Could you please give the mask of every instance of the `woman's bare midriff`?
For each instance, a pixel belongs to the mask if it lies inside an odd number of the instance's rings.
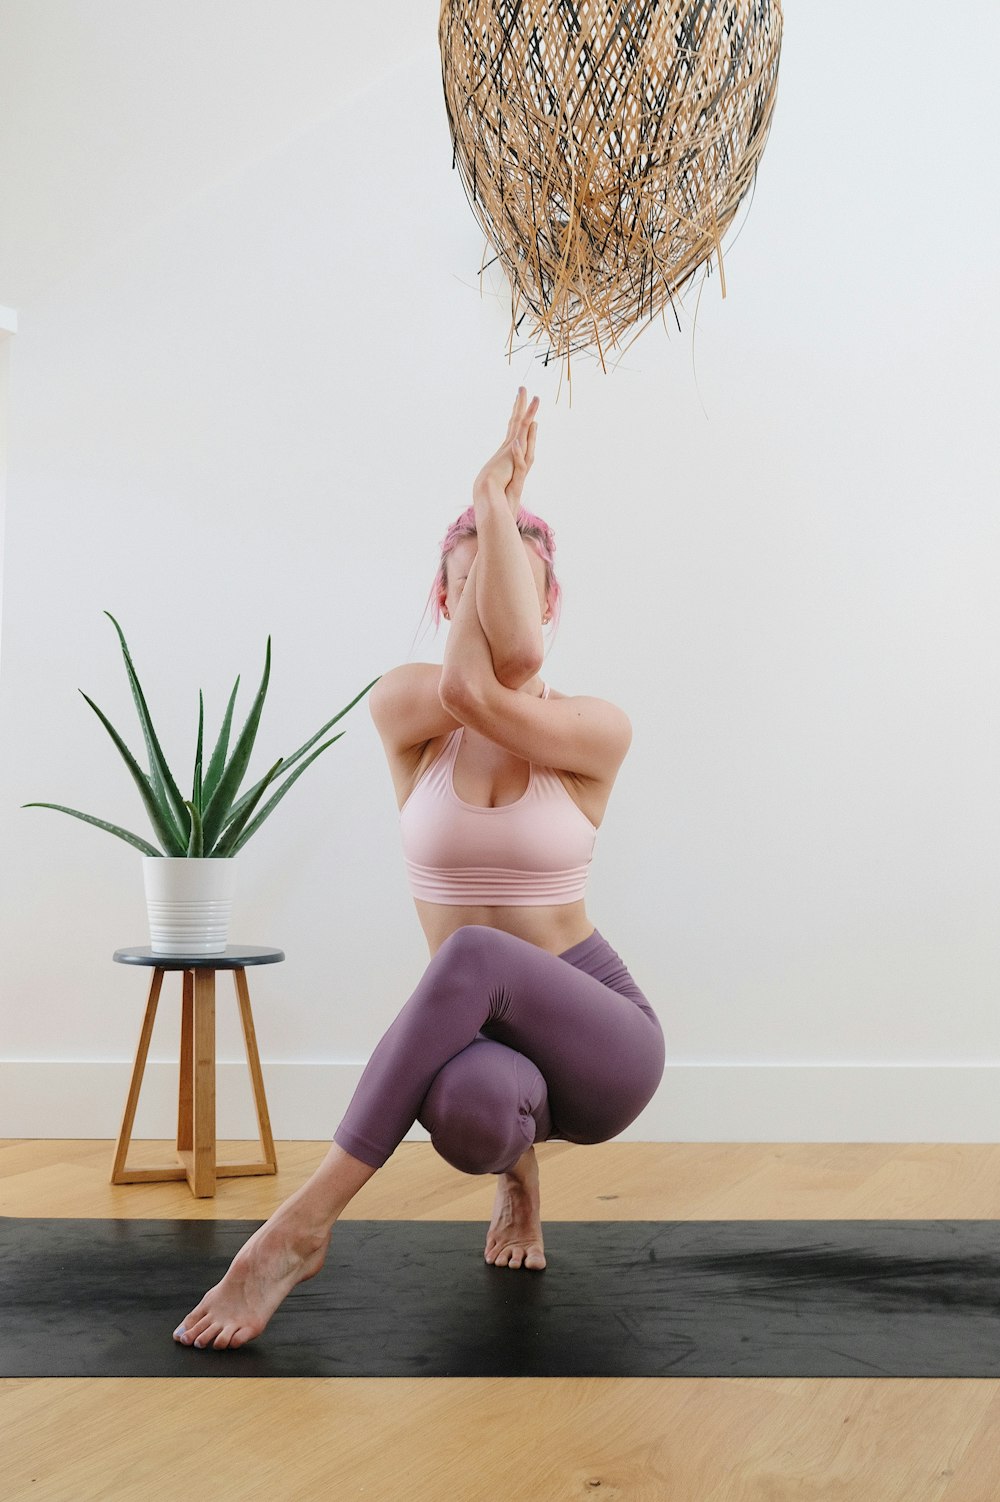
[[[414,899],[432,958],[444,941],[459,928],[469,925],[482,925],[502,930],[557,955],[589,937],[595,926],[585,913],[585,900],[553,906],[455,906]]]

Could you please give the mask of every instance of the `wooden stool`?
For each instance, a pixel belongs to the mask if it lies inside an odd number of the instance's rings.
[[[281,949],[252,946],[229,946],[220,955],[164,956],[146,946],[116,950],[114,962],[154,967],[147,1003],[110,1179],[116,1184],[186,1179],[195,1197],[213,1197],[218,1177],[275,1174],[277,1167],[245,975],[245,966],[281,962],[285,955]],[[130,1170],[125,1165],[163,977],[167,970],[183,970],[178,1123],[176,1147],[179,1164]],[[254,1161],[216,1163],[215,972],[224,968],[233,972],[259,1129],[262,1158]]]

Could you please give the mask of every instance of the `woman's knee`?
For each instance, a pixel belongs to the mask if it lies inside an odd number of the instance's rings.
[[[484,987],[491,987],[505,969],[501,947],[496,941],[511,937],[485,925],[466,925],[456,930],[439,946],[412,998],[416,1004],[433,1008],[443,1007],[450,1012],[457,1006],[467,1002],[474,1009],[480,1008],[485,994]]]
[[[470,1174],[500,1173],[511,1167],[525,1151],[530,1139],[526,1138],[518,1120],[518,1124],[491,1122],[476,1117],[447,1119],[431,1130],[431,1141],[436,1152],[459,1171]]]
[[[437,968],[457,968],[461,970],[473,968],[486,956],[492,956],[496,949],[496,940],[500,931],[485,925],[465,925],[453,931],[439,946],[433,961]]]
[[[462,1172],[480,1174],[501,1172],[517,1160],[530,1140],[531,1123],[527,1119],[527,1112],[506,1097],[510,1094],[498,1083],[494,1089],[488,1079],[479,1079],[474,1090],[470,1090],[466,1069],[453,1071],[454,1078],[450,1078],[447,1066],[434,1080],[422,1104],[418,1119],[430,1133],[432,1144],[439,1155]]]
[[[656,1090],[643,1090],[639,1096],[630,1100],[600,1103],[595,1107],[576,1112],[568,1108],[564,1117],[560,1117],[560,1134],[576,1145],[594,1145],[613,1140],[635,1123],[651,1100]]]

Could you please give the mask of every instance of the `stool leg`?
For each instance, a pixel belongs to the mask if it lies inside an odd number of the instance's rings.
[[[182,1008],[179,1065],[178,1125],[176,1145],[178,1152],[193,1152],[193,1012],[194,972],[185,969],[182,973]]]
[[[147,1003],[131,1077],[130,1085],[114,1157],[110,1183],[127,1183],[125,1166],[150,1042],[153,1029],[164,971],[157,966],[153,971]]]
[[[216,1117],[215,1036],[215,971],[209,968],[197,968],[194,973],[193,1043],[194,1059],[193,1122],[193,1171],[189,1171],[189,1182],[196,1197],[207,1197],[216,1194]]]
[[[271,1129],[260,1062],[250,1004],[249,992],[244,968],[237,968],[232,971],[239,1007],[249,1071],[251,1076],[259,1133],[259,1139],[264,1162],[271,1173],[277,1172],[276,1154]]]

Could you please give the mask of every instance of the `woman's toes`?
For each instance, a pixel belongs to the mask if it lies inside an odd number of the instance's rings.
[[[500,1247],[495,1253],[486,1253],[486,1260],[496,1266],[517,1269],[523,1267],[540,1270],[546,1266],[543,1250],[538,1243],[522,1244],[516,1243]]]
[[[204,1323],[207,1318],[207,1314],[203,1306],[199,1305],[188,1314],[174,1332],[174,1338],[180,1343],[190,1344],[198,1330]]]

